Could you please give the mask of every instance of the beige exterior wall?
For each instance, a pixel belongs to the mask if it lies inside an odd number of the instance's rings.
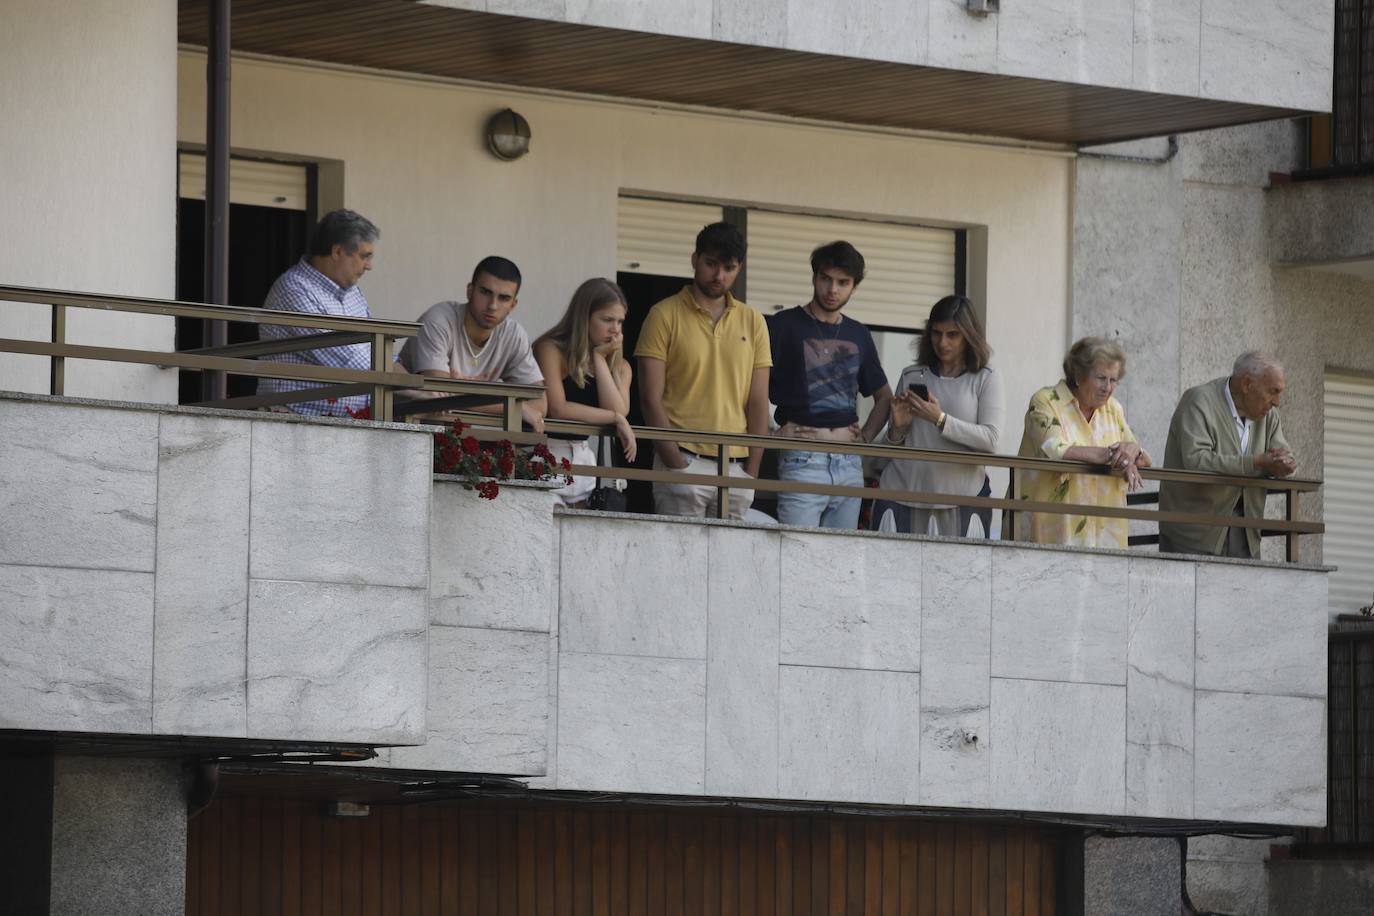
[[[170,0],[130,4],[107,0],[81,4],[78,15],[70,5],[31,0],[6,0],[0,38],[0,214],[0,284],[171,298],[174,290],[175,222],[176,4]],[[177,398],[174,371],[73,361],[67,365],[67,393],[162,402]],[[170,350],[174,338],[172,320],[72,310],[68,339],[78,343]],[[37,305],[0,303],[0,337],[48,339],[49,309]],[[0,390],[47,391],[47,358],[4,355],[0,357]]]
[[[614,275],[616,260],[616,199],[624,189],[686,198],[970,227],[974,294],[985,289],[989,330],[1013,408],[1037,387],[1054,381],[1068,329],[1069,237],[1073,160],[1060,152],[950,142],[913,137],[413,80],[240,58],[233,69],[235,148],[343,162],[343,203],[376,220],[383,232],[377,263],[363,284],[375,315],[410,320],[438,299],[462,296],[472,265],[489,252],[511,256],[522,268],[526,281],[514,316],[534,335],[552,325],[577,283],[592,275]],[[533,135],[531,154],[513,164],[497,161],[483,147],[482,128],[488,115],[510,105],[529,118]],[[185,51],[180,60],[178,140],[192,144],[203,140],[203,56]],[[1014,451],[1020,436],[1008,430],[1001,448]]]

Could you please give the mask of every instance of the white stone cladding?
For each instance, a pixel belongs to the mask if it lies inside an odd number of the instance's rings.
[[[306,422],[287,417],[6,396],[0,399],[0,682],[0,729],[376,744],[411,743],[425,738],[430,437],[422,430],[385,429],[349,422]]]
[[[1320,825],[1325,813],[1326,570],[1319,568],[1028,545],[553,511],[547,486],[505,486],[494,503],[430,473],[430,440],[425,428],[0,397],[0,518],[0,728],[389,745],[374,767],[524,776],[535,789],[795,800],[1295,825]]]

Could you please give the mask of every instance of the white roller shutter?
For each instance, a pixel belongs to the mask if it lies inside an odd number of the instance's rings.
[[[720,206],[620,196],[618,203],[617,230],[617,271],[677,277],[691,277],[690,261],[697,235],[704,226],[721,220],[723,214]]]
[[[805,303],[812,297],[810,253],[820,245],[837,240],[847,240],[863,254],[866,262],[866,276],[844,313],[869,325],[919,331],[935,301],[955,291],[956,233],[952,230],[867,221],[750,210],[748,216],[747,302],[766,314],[783,307]]]
[[[1324,418],[1324,471],[1323,504],[1326,529],[1323,539],[1323,561],[1340,568],[1329,577],[1329,605],[1332,613],[1355,613],[1359,607],[1370,604],[1374,593],[1374,468],[1367,457],[1374,452],[1374,379],[1330,373],[1325,376]]]
[[[230,164],[230,203],[297,210],[307,210],[307,166],[236,158],[232,158]],[[202,154],[181,152],[179,156],[179,197],[201,200],[205,199],[205,158]]]

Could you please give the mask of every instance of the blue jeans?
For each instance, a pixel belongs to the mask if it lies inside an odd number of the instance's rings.
[[[861,499],[856,497],[842,497],[800,492],[779,492],[778,497],[779,521],[785,524],[842,529],[857,529]],[[784,451],[780,453],[778,475],[780,480],[863,487],[861,456],[822,452]]]

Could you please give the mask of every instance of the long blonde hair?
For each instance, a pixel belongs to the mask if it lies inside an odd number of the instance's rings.
[[[546,341],[553,343],[563,355],[567,374],[578,388],[583,387],[592,373],[592,349],[589,344],[588,335],[591,314],[608,306],[618,304],[629,310],[624,294],[617,284],[607,279],[598,277],[586,280],[575,291],[563,316],[554,327],[540,336],[535,343]],[[608,361],[608,367],[614,372],[620,360],[618,351]]]

